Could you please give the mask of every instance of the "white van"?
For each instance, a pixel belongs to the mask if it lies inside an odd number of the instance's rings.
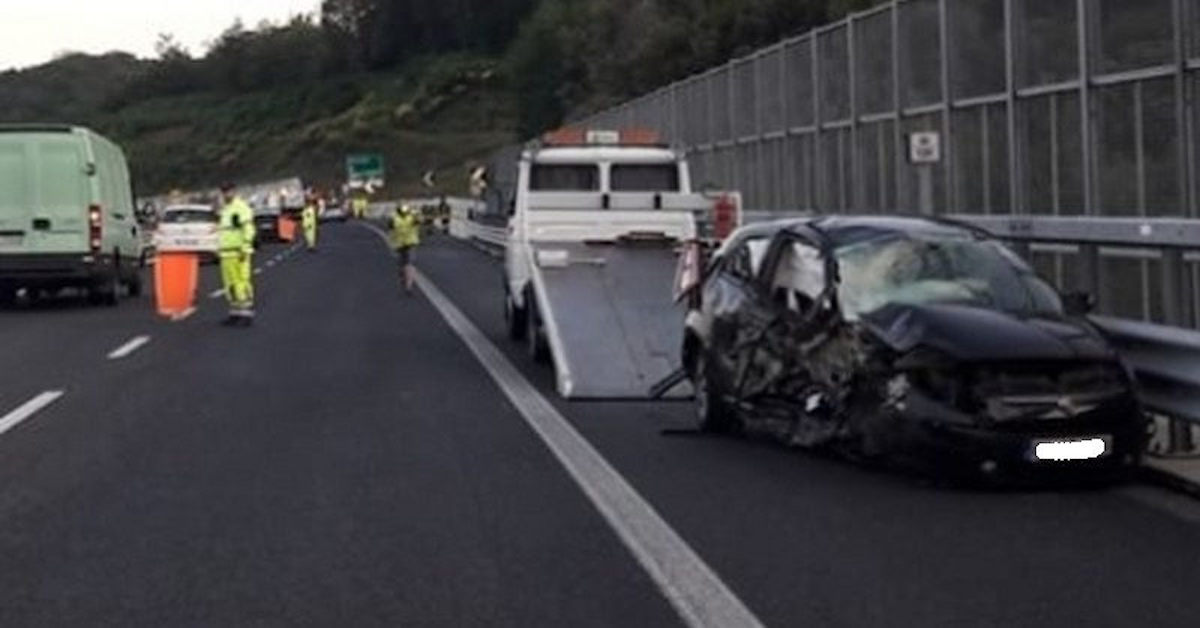
[[[115,305],[123,288],[135,297],[141,292],[142,247],[127,164],[123,152],[115,144],[87,128],[65,125],[0,124],[0,303],[12,300],[19,289],[56,289],[69,286],[85,288],[93,301]]]

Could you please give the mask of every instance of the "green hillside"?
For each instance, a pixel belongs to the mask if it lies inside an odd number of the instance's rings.
[[[390,194],[425,194],[418,181],[425,170],[438,169],[444,192],[459,193],[465,186],[466,162],[483,157],[495,148],[636,95],[791,34],[811,28],[876,0],[452,0],[437,4],[419,0],[323,0],[319,15],[247,29],[237,22],[218,36],[203,56],[193,56],[167,35],[160,37],[157,58],[148,60],[118,53],[99,56],[71,54],[30,69],[0,73],[0,121],[65,122],[90,125],[123,145],[131,159],[137,192],[144,195],[215,184],[223,180],[252,181],[297,174],[321,186],[340,185],[347,153],[380,152],[387,158]]]

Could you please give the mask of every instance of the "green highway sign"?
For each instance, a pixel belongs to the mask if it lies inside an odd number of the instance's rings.
[[[356,154],[348,156],[346,160],[348,181],[353,185],[363,186],[369,183],[378,186],[382,186],[385,179],[385,169],[383,156],[379,154]]]

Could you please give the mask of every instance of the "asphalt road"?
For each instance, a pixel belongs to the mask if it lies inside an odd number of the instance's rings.
[[[50,625],[659,626],[685,623],[648,570],[426,297],[401,294],[393,261],[377,236],[359,224],[326,227],[316,255],[275,247],[261,253],[259,324],[250,330],[219,327],[223,312],[208,268],[197,313],[178,323],[157,319],[147,298],[107,310],[65,300],[0,312],[0,626]],[[688,423],[688,403],[568,403],[554,397],[551,375],[503,338],[499,262],[461,243],[435,238],[418,252],[421,270],[520,371],[764,624],[775,626],[1194,626],[1200,607],[1200,506],[1157,489],[1137,486],[1098,490],[986,491],[934,488],[915,480],[754,440],[662,434]],[[43,403],[5,432],[3,420],[41,396]],[[108,354],[144,335],[149,340],[119,360]]]

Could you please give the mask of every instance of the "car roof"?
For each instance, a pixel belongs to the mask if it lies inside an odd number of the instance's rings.
[[[856,243],[892,237],[993,237],[990,233],[980,228],[939,218],[908,216],[837,215],[815,217],[782,219],[749,224],[738,229],[728,241],[730,245],[735,246],[746,239],[757,237],[770,237],[783,230],[798,231],[805,228],[815,231],[826,237],[835,248]]]

